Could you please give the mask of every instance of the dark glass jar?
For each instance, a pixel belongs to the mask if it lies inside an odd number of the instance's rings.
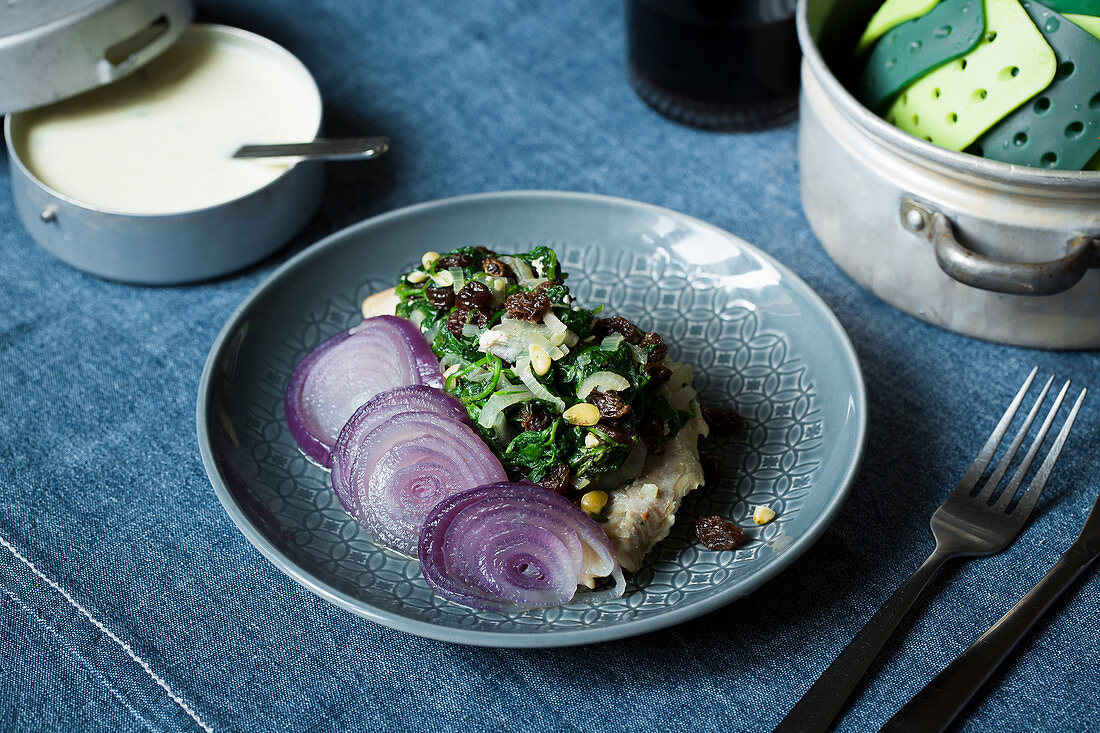
[[[795,28],[795,0],[626,0],[628,64],[631,83],[642,100],[662,114],[689,125],[718,130],[745,130],[777,125],[797,116],[800,53]]]

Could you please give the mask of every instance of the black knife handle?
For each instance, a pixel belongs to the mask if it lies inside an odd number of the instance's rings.
[[[945,561],[955,556],[938,545],[933,553],[894,593],[868,621],[856,636],[829,666],[776,727],[772,733],[821,733],[827,731],[868,668],[916,599]]]
[[[1064,554],[1047,574],[1014,606],[994,625],[941,672],[882,727],[881,731],[891,733],[917,731],[923,733],[944,730],[1051,605],[1097,557],[1097,553],[1089,551],[1078,541]]]

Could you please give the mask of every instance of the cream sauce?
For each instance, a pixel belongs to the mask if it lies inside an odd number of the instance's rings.
[[[85,204],[115,212],[151,215],[190,211],[224,203],[264,187],[286,170],[288,163],[231,159],[231,155],[244,143],[306,142],[315,138],[321,115],[320,99],[310,75],[295,58],[275,45],[212,26],[195,25],[188,29],[178,43],[132,75],[111,85],[17,116],[12,121],[13,143],[30,172],[57,192]]]

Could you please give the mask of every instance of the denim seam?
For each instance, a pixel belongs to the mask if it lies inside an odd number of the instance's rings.
[[[121,647],[124,652],[145,671],[152,680],[168,694],[169,698],[187,714],[205,733],[213,733],[213,728],[201,719],[196,713],[178,694],[173,691],[165,681],[153,671],[150,665],[133,651],[129,644],[122,640],[74,599],[65,589],[42,572],[1,535],[0,544],[31,570],[33,574],[47,584],[100,631]]]
[[[155,733],[155,729],[150,722],[146,720],[104,676],[102,672],[70,646],[60,633],[46,622],[34,609],[27,604],[16,594],[7,588],[0,586],[0,591],[21,608],[42,628],[48,632],[57,642],[60,648],[67,652],[79,662],[89,673],[98,678],[100,682],[126,709],[132,716],[142,723],[144,728]]]

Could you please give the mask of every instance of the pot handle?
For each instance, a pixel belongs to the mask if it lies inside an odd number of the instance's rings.
[[[174,41],[176,37],[167,35],[175,21],[166,13],[155,18],[135,33],[113,44],[105,50],[97,66],[102,82],[107,83],[123,76],[132,69],[143,64],[163,51],[166,45]]]
[[[1043,262],[1027,263],[999,260],[980,255],[964,246],[956,239],[951,222],[944,214],[912,199],[904,199],[901,206],[901,218],[903,226],[910,231],[925,234],[933,243],[937,263],[948,276],[968,286],[1005,294],[1037,296],[1057,294],[1068,290],[1084,277],[1089,268],[1100,267],[1100,237],[1078,236],[1068,241],[1066,254],[1058,259]]]

